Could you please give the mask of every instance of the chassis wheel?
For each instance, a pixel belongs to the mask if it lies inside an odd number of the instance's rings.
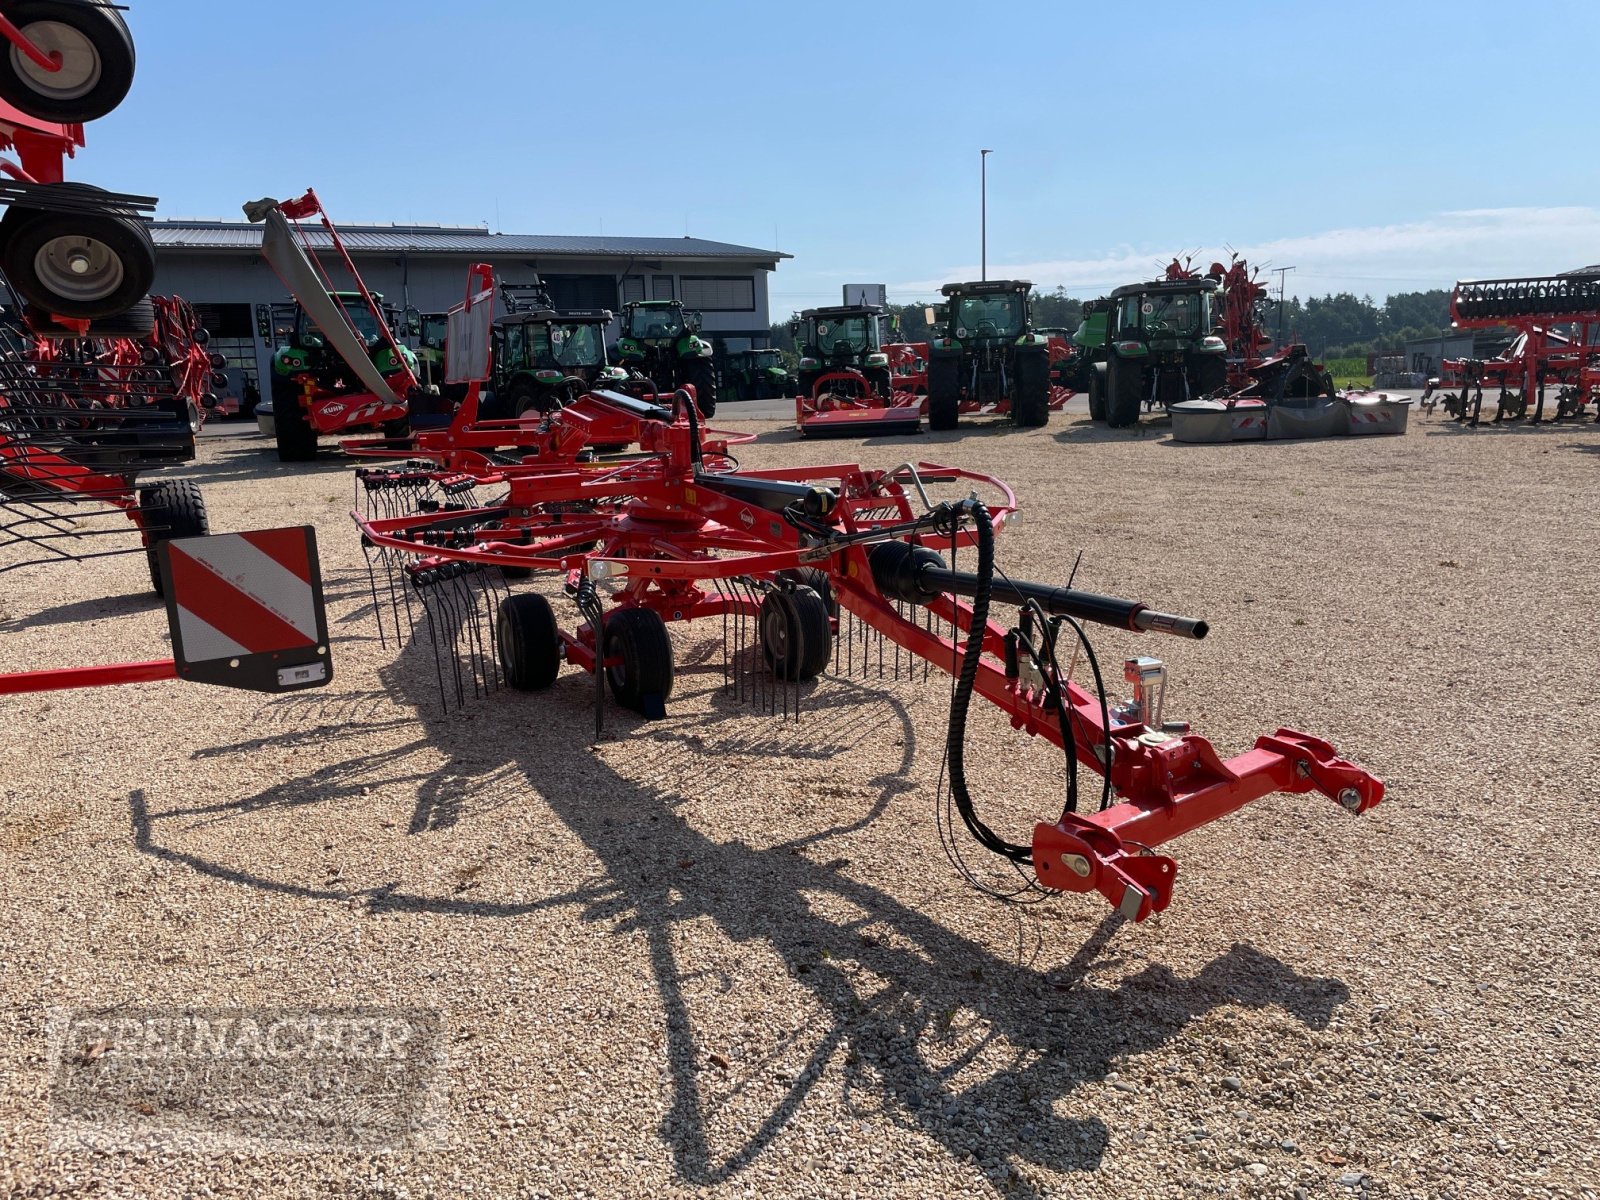
[[[132,38],[120,15],[113,8],[67,0],[22,0],[8,6],[5,14],[28,40],[46,53],[60,55],[60,70],[52,71],[40,67],[16,46],[6,42],[0,44],[0,98],[25,112],[49,122],[76,123],[93,121],[113,111],[127,95],[134,78],[136,59]]]
[[[203,496],[198,485],[187,480],[167,480],[139,489],[138,495],[140,516],[145,535],[147,559],[152,587],[157,596],[164,596],[156,549],[162,541],[208,535],[209,522]]]
[[[147,296],[122,313],[90,322],[87,336],[94,338],[126,338],[141,342],[155,332],[155,312],[151,301]],[[24,317],[30,331],[40,338],[77,338],[83,335],[56,322],[48,311],[34,304],[27,304],[24,311]]]
[[[536,593],[520,593],[503,599],[499,607],[496,634],[497,655],[508,686],[521,691],[545,690],[553,684],[559,672],[563,658],[559,629],[551,605],[545,597]]]
[[[1049,361],[1046,353],[1040,351],[1016,355],[1014,377],[1011,384],[1013,390],[1011,409],[1014,423],[1020,427],[1035,428],[1045,426],[1049,418]]]
[[[682,378],[685,383],[695,388],[696,406],[702,418],[710,419],[714,416],[717,406],[717,395],[715,367],[710,359],[700,358],[689,361],[683,369]]]
[[[604,624],[604,657],[621,657],[622,664],[606,669],[606,677],[615,700],[625,708],[648,716],[654,706],[664,702],[671,695],[675,671],[673,650],[666,624],[655,611],[644,608],[624,608],[613,612]]]
[[[779,588],[768,591],[762,601],[758,616],[758,629],[764,656],[775,677],[788,682],[814,679],[826,667],[832,653],[832,631],[827,604],[819,594],[809,586],[799,586],[792,589]]]
[[[290,380],[285,380],[275,375],[271,386],[276,445],[281,463],[314,461],[317,451],[317,435],[303,404],[300,389]]]
[[[512,384],[507,393],[506,401],[513,415],[518,418],[531,414],[545,415],[556,410],[560,407],[559,399],[552,393],[542,389],[532,382],[524,380]]]
[[[958,359],[932,359],[928,365],[928,399],[927,408],[930,431],[947,431],[956,429],[959,421],[960,383],[960,365]]]
[[[99,213],[64,213],[12,206],[0,222],[0,269],[23,298],[59,316],[90,320],[113,317],[126,312],[146,296],[155,277],[156,263],[153,243],[146,225],[136,217]],[[98,190],[79,185],[58,184],[53,187],[89,194]]]
[[[1107,422],[1110,427],[1121,428],[1132,426],[1138,422],[1143,393],[1144,368],[1140,365],[1113,358],[1107,365]]]

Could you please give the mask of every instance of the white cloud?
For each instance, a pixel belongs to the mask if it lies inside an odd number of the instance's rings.
[[[1552,274],[1600,261],[1600,209],[1573,206],[1481,209],[1442,212],[1425,220],[1395,225],[1346,228],[1232,247],[1258,267],[1295,266],[1288,278],[1288,293],[1304,297],[1346,291],[1382,298],[1390,293],[1449,286],[1460,279]],[[1173,246],[1118,247],[1097,257],[990,265],[990,277],[1028,278],[1044,290],[1061,286],[1077,296],[1095,296],[1116,286],[1154,277],[1170,258],[1195,251],[1194,246]],[[949,267],[941,277],[891,285],[890,293],[899,303],[932,298],[945,281],[978,278],[978,266],[971,263]],[[1193,255],[1200,266],[1229,257],[1221,246],[1208,246]]]

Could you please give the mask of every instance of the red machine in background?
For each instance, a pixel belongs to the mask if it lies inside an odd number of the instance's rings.
[[[1208,278],[1218,283],[1218,305],[1215,313],[1216,329],[1227,345],[1228,387],[1231,393],[1251,387],[1255,380],[1255,372],[1266,360],[1266,351],[1273,345],[1273,338],[1266,332],[1263,307],[1267,297],[1266,287],[1258,282],[1259,268],[1252,270],[1245,259],[1233,253],[1227,266],[1215,261],[1203,275],[1193,267],[1193,258],[1180,261],[1176,256],[1165,269],[1164,278],[1170,282]]]
[[[1429,379],[1421,402],[1429,413],[1442,401],[1447,414],[1474,427],[1480,423],[1485,384],[1498,389],[1494,422],[1527,418],[1530,404],[1534,406],[1530,424],[1544,421],[1547,386],[1556,385],[1554,420],[1583,416],[1588,405],[1600,399],[1600,272],[1457,283],[1451,298],[1452,326],[1460,329],[1511,328],[1517,337],[1506,351],[1493,359],[1445,359],[1439,378]],[[1600,403],[1596,403],[1596,420],[1600,422]]]

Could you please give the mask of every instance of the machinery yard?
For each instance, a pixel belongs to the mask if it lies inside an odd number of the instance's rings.
[[[338,669],[328,688],[274,697],[163,683],[9,698],[0,776],[6,982],[0,1182],[4,1195],[608,1196],[1594,1196],[1600,1175],[1596,1019],[1597,743],[1586,735],[1600,663],[1588,601],[1600,588],[1587,517],[1600,439],[1592,422],[1471,428],[1420,411],[1399,437],[1184,447],[1159,422],[1119,431],[1091,423],[1081,396],[1041,428],[983,427],[855,443],[824,459],[878,466],[918,457],[1006,479],[1022,518],[1003,538],[1006,570],[1026,578],[1075,581],[1211,620],[1204,643],[1096,630],[1103,660],[1159,651],[1173,672],[1166,706],[1232,755],[1278,724],[1324,733],[1389,786],[1385,803],[1356,820],[1318,795],[1276,795],[1184,838],[1174,905],[1135,928],[1091,894],[1005,907],[957,884],[934,830],[949,682],[804,682],[798,719],[759,715],[727,695],[711,625],[674,628],[678,676],[665,719],[647,721],[610,703],[596,744],[593,681],[570,668],[543,694],[506,690],[443,712],[430,665],[378,645],[367,569],[350,522],[350,464],[331,458],[283,470],[269,439],[226,425],[200,437],[198,460],[171,475],[205,487],[213,528],[317,527]],[[49,1007],[351,1005],[375,1003],[445,1012],[448,1119],[436,1149],[289,1157],[64,1151],[51,1145],[45,1022]],[[164,654],[167,625],[139,555],[9,574],[0,607],[0,671]],[[1024,828],[1059,807],[1060,759],[1018,752],[1025,738],[990,709],[975,716],[967,755],[993,824]],[[717,425],[759,436],[737,450],[742,470],[803,466],[820,458],[775,400],[765,421],[725,411]]]

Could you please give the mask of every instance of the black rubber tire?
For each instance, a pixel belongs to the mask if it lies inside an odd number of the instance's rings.
[[[317,436],[303,407],[300,390],[293,382],[274,375],[271,386],[276,445],[281,462],[306,462],[315,460],[317,452]]]
[[[1208,396],[1227,387],[1227,365],[1223,355],[1208,355],[1195,360],[1190,373],[1190,391],[1193,396]]]
[[[156,275],[156,256],[151,236],[145,223],[136,217],[85,213],[63,213],[12,206],[0,221],[0,269],[20,297],[56,315],[87,320],[115,317],[129,310],[145,298]],[[75,297],[56,292],[37,272],[37,257],[48,243],[67,237],[87,237],[99,243],[117,259],[123,277],[101,296]],[[55,188],[71,188],[81,192],[99,192],[84,185],[56,184]]]
[[[786,682],[812,680],[826,668],[832,654],[832,629],[826,601],[810,586],[798,586],[791,589],[779,587],[768,591],[761,602],[757,625],[764,657],[774,677]]]
[[[891,374],[887,369],[876,368],[864,372],[866,378],[876,394],[886,401],[891,400],[893,393],[893,383]]]
[[[563,659],[559,628],[551,605],[543,595],[529,592],[507,596],[499,605],[496,627],[496,643],[499,662],[508,686],[518,691],[537,691],[549,688],[558,676]]]
[[[1087,388],[1088,407],[1091,420],[1097,423],[1104,423],[1107,416],[1106,391],[1106,363],[1097,363],[1090,366]]]
[[[959,419],[960,387],[960,360],[953,358],[931,359],[928,365],[928,402],[927,407],[929,426],[931,431],[949,431],[958,428]]]
[[[799,567],[778,571],[776,578],[794,585],[809,587],[821,597],[831,617],[837,617],[839,613],[837,600],[833,593],[830,579],[826,571],[815,567]]]
[[[1048,355],[1043,351],[1017,353],[1012,386],[1011,410],[1014,423],[1020,428],[1037,428],[1047,425],[1049,418],[1050,379]]]
[[[29,61],[7,41],[0,50],[0,98],[22,111],[49,122],[84,123],[99,119],[116,109],[130,90],[136,70],[135,46],[125,23],[115,9],[66,0],[19,0],[6,8],[5,16],[26,34],[29,24],[47,21],[67,25],[86,39],[98,60],[99,75],[80,96],[53,96],[39,91],[35,83],[18,69],[17,63]]]
[[[1113,428],[1126,428],[1138,423],[1144,390],[1143,385],[1144,370],[1141,364],[1129,363],[1114,357],[1107,365],[1107,424]]]
[[[164,596],[156,549],[164,541],[210,534],[209,521],[202,493],[197,483],[185,480],[165,480],[139,489],[138,494],[140,516],[147,535],[147,560],[152,588],[157,596]]]
[[[645,714],[647,699],[654,695],[665,701],[672,691],[675,673],[673,647],[665,622],[656,612],[646,608],[623,608],[615,611],[604,621],[604,657],[620,656],[623,661],[619,667],[606,668],[606,677],[614,698],[621,707]]]
[[[119,315],[89,322],[88,337],[143,339],[150,337],[155,330],[155,317],[153,303],[147,297]],[[73,329],[57,323],[49,311],[35,304],[24,304],[24,320],[30,332],[41,338],[74,339],[84,335]],[[148,355],[156,356],[155,350],[147,350]],[[153,365],[153,356],[145,365]]]
[[[550,393],[528,380],[517,380],[512,383],[506,394],[506,402],[513,416],[519,418],[532,413],[546,415],[560,407],[558,400]]]
[[[701,416],[707,419],[714,417],[717,407],[716,371],[713,362],[706,358],[691,359],[684,364],[682,374],[683,382],[695,388],[696,406]]]

